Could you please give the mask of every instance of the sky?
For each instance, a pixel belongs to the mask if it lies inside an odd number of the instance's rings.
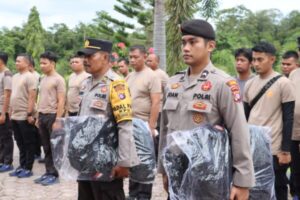
[[[26,22],[31,8],[35,5],[40,13],[40,17],[43,27],[47,29],[57,23],[65,23],[68,27],[73,28],[81,22],[86,23],[91,23],[92,19],[96,17],[96,11],[104,10],[118,19],[124,18],[122,15],[113,10],[113,5],[116,4],[116,0],[0,0],[0,28],[3,27],[11,28],[15,26],[20,26]],[[231,8],[242,4],[252,11],[274,8],[279,10],[285,14],[287,14],[291,11],[296,9],[300,10],[297,0],[219,0],[219,9]]]

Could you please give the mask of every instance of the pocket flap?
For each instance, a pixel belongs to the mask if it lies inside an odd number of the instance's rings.
[[[174,99],[168,98],[170,99],[167,99],[164,105],[163,110],[176,110],[178,106],[179,102],[179,101],[178,99]]]

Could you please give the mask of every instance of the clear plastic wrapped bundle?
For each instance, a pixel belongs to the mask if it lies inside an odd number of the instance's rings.
[[[102,116],[79,116],[75,117],[70,117],[59,119],[60,128],[53,130],[51,136],[51,140],[54,164],[60,175],[63,179],[72,180],[84,180],[107,181],[111,181],[111,172],[113,167],[116,166],[118,157],[117,153],[118,143],[118,134],[117,125],[113,119],[109,119]],[[130,169],[130,177],[132,181],[143,183],[151,183],[154,181],[156,170],[156,165],[153,141],[150,131],[147,124],[141,120],[137,119],[133,119],[133,127],[134,137],[138,155],[141,161],[139,165]]]
[[[250,132],[250,140],[251,150],[254,166],[255,176],[256,182],[255,187],[251,188],[250,193],[250,200],[275,200],[274,182],[275,180],[273,168],[273,160],[271,150],[271,138],[270,140],[271,129],[264,127],[251,125],[249,126]]]
[[[130,180],[132,181],[146,184],[153,183],[153,182],[155,178],[156,170],[156,166],[155,153],[153,139],[152,137],[147,123],[146,123],[142,120],[134,118],[133,121],[133,128],[135,143],[138,155],[140,160],[140,164],[130,169]]]
[[[166,171],[169,181],[169,192],[171,200],[225,200],[229,199],[230,188],[231,184],[231,169],[229,140],[227,132],[218,130],[208,125],[188,131],[179,131],[169,134],[167,138],[167,145],[162,155],[164,167]]]
[[[79,117],[68,117],[61,120],[61,128],[54,130],[51,136],[51,140],[53,152],[53,157],[55,165],[61,177],[67,179],[111,181],[111,177],[110,177],[112,169],[117,163],[117,149],[118,145],[117,126],[113,119],[109,119],[102,116],[81,116]],[[71,174],[69,170],[71,170]]]

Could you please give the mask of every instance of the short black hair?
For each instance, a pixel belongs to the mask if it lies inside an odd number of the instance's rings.
[[[147,52],[145,46],[141,45],[134,45],[130,47],[129,50],[131,52],[137,50],[139,50],[141,53],[146,54]]]
[[[248,59],[249,62],[252,62],[252,50],[247,48],[240,48],[236,50],[234,54],[235,58],[240,57],[238,56],[242,56]]]
[[[297,52],[292,50],[288,51],[287,51],[282,55],[282,59],[286,59],[293,58],[298,61],[299,60],[299,56]]]
[[[123,60],[127,66],[128,64],[129,66],[129,60],[125,58],[119,58],[118,63],[122,62]]]
[[[8,54],[4,52],[0,51],[0,61],[1,59],[6,66],[8,59]]]
[[[69,59],[70,60],[74,58],[83,58],[83,56],[81,55],[76,54],[72,55]]]
[[[263,41],[260,42],[253,47],[252,50],[254,52],[266,53],[270,54],[274,56],[276,55],[276,48],[270,43]]]
[[[40,55],[40,59],[41,58],[47,59],[56,63],[58,59],[58,57],[54,52],[50,51],[46,51]]]
[[[22,57],[26,59],[27,60],[29,64],[34,66],[34,62],[32,56],[30,54],[24,53],[20,53],[16,56],[18,57]]]

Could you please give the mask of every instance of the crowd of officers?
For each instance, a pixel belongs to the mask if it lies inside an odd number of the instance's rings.
[[[168,179],[161,160],[161,153],[167,142],[167,134],[177,130],[189,130],[206,123],[225,127],[230,134],[233,164],[233,183],[229,199],[247,200],[250,189],[255,183],[253,164],[250,151],[249,130],[247,124],[271,127],[273,163],[275,178],[275,192],[278,200],[286,200],[288,196],[288,184],[290,184],[290,192],[295,199],[300,197],[300,93],[295,86],[300,86],[299,54],[295,51],[287,51],[281,58],[283,77],[273,69],[276,58],[276,50],[272,44],[265,42],[258,43],[252,49],[240,48],[235,53],[237,77],[232,77],[215,67],[210,60],[211,54],[216,45],[215,31],[208,22],[201,20],[190,20],[181,24],[183,59],[188,68],[169,78],[167,74],[159,68],[159,55],[148,54],[144,46],[138,45],[130,47],[128,59],[122,58],[117,61],[111,58],[112,42],[94,39],[86,39],[83,49],[79,50],[70,60],[70,66],[73,72],[69,77],[67,87],[64,78],[56,72],[57,57],[54,52],[47,51],[40,55],[40,67],[42,75],[36,73],[34,60],[27,54],[19,54],[14,62],[17,72],[14,76],[7,66],[8,55],[0,51],[0,173],[11,171],[8,175],[20,178],[31,177],[34,159],[41,154],[40,147],[42,143],[45,159],[45,173],[33,182],[46,186],[59,182],[58,173],[53,163],[50,139],[52,130],[57,126],[57,119],[68,116],[104,115],[113,116],[118,126],[119,133],[118,164],[112,171],[113,182],[78,181],[78,199],[86,200],[99,199],[125,199],[123,187],[123,178],[128,176],[128,169],[139,163],[132,133],[132,117],[141,119],[148,123],[158,153],[158,172],[162,174],[164,188],[168,192]],[[129,181],[129,195],[127,199],[134,200],[151,199],[152,184],[145,184]],[[19,149],[19,165],[16,169],[12,166],[13,158],[13,135]],[[286,174],[290,166],[291,176],[289,181]],[[253,103],[258,93],[262,93],[257,102]],[[118,66],[117,71],[112,70],[114,65]],[[260,91],[269,84],[265,92]]]

